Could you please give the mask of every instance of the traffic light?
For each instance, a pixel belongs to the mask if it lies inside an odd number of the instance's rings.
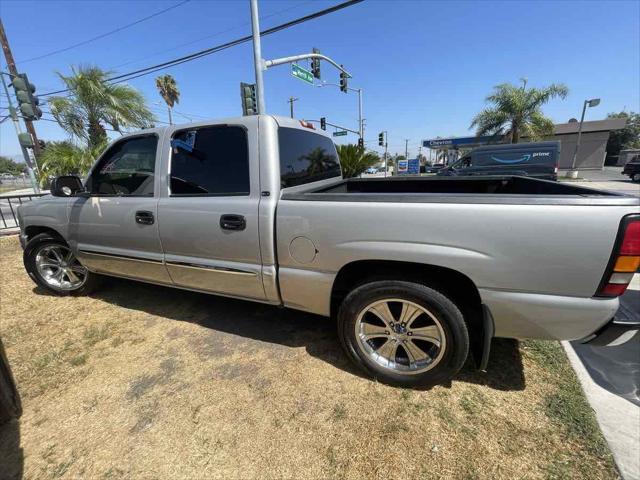
[[[42,116],[42,110],[38,107],[39,101],[38,97],[34,95],[36,88],[34,85],[29,82],[26,74],[19,74],[13,77],[12,84],[15,91],[19,109],[23,117],[27,120],[39,120]]]
[[[311,70],[313,75],[316,79],[320,79],[321,78],[320,69],[320,59],[318,58],[312,58],[311,63]],[[315,48],[313,48],[313,53],[317,53],[318,54],[320,53],[319,49]]]
[[[257,106],[255,84],[250,84],[241,82],[241,92],[242,106],[243,116],[256,115],[257,113]]]
[[[358,141],[358,146],[360,149],[364,149],[364,142],[363,138],[359,138]]]
[[[348,89],[348,78],[346,73],[342,71],[341,70],[340,77],[340,89],[341,91],[346,93],[348,92],[347,87]]]
[[[383,146],[385,145],[384,138],[384,132],[380,132],[378,138],[378,144],[379,146]]]
[[[320,120],[320,126],[322,130],[326,130],[326,119],[325,117],[321,117]]]

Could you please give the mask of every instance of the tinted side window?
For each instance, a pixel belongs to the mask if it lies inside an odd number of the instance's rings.
[[[279,140],[281,183],[282,187],[290,187],[333,177],[340,176],[341,172],[335,147],[332,140],[322,135],[291,128],[279,128]]]
[[[109,195],[154,196],[154,177],[157,143],[157,136],[148,136],[131,138],[117,143],[108,150],[97,165],[87,182],[87,188],[92,194]]]
[[[248,195],[250,191],[248,141],[246,131],[240,127],[217,126],[192,129],[178,132],[173,137],[172,148],[171,171],[171,195]]]

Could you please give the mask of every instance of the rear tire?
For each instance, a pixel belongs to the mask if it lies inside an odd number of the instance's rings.
[[[402,281],[376,281],[359,286],[349,293],[340,306],[338,317],[338,332],[343,346],[351,360],[368,374],[385,383],[405,387],[428,387],[448,381],[460,370],[466,360],[469,349],[469,334],[461,311],[451,300],[438,291],[417,283]]]
[[[77,296],[89,294],[99,283],[99,277],[89,271],[76,259],[68,245],[61,239],[46,233],[42,233],[32,238],[26,245],[23,256],[23,261],[27,272],[35,283],[46,290],[60,296]]]
[[[640,173],[636,173],[631,176],[632,181],[636,182],[640,182]]]

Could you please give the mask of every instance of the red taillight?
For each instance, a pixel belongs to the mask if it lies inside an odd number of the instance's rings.
[[[640,256],[640,221],[635,221],[627,224],[622,242],[620,249],[620,255]]]
[[[623,295],[640,263],[640,215],[631,215],[623,218],[612,256],[602,281],[595,296],[604,297],[615,297]]]

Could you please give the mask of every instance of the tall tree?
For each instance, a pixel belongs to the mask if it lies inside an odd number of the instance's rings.
[[[20,163],[16,162],[10,158],[5,156],[0,155],[0,173],[10,173],[15,175],[22,173],[25,169],[26,165],[24,163]]]
[[[640,148],[640,114],[632,112],[623,112],[616,113],[609,113],[606,118],[626,118],[627,122],[625,128],[618,130],[611,130],[606,149],[608,158],[618,156],[621,150],[628,149]]]
[[[173,76],[168,74],[156,77],[156,86],[158,90],[168,107],[168,111],[169,123],[172,124],[172,109],[176,103],[179,103],[180,93],[175,80]]]
[[[349,144],[345,145],[337,145],[337,149],[344,178],[348,178],[355,177],[366,171],[366,169],[374,165],[380,161],[379,157],[375,152],[367,151],[353,144]]]
[[[541,88],[526,88],[526,80],[522,79],[523,85],[519,86],[507,83],[501,84],[494,87],[494,92],[485,99],[490,105],[475,116],[471,124],[471,128],[475,128],[478,136],[487,135],[508,136],[512,143],[517,143],[522,136],[527,137],[533,141],[553,134],[553,122],[542,114],[541,107],[550,100],[557,97],[564,99],[568,94],[568,88],[562,84],[554,84]]]
[[[107,83],[110,73],[93,66],[71,67],[72,74],[68,76],[58,73],[65,86],[69,91],[67,96],[61,97],[50,97],[49,102],[51,112],[62,128],[74,137],[86,142],[90,149],[105,142],[107,138],[105,125],[109,126],[116,131],[122,133],[122,129],[131,128],[145,128],[151,125],[155,118],[147,106],[144,98],[140,92],[128,85]]]

